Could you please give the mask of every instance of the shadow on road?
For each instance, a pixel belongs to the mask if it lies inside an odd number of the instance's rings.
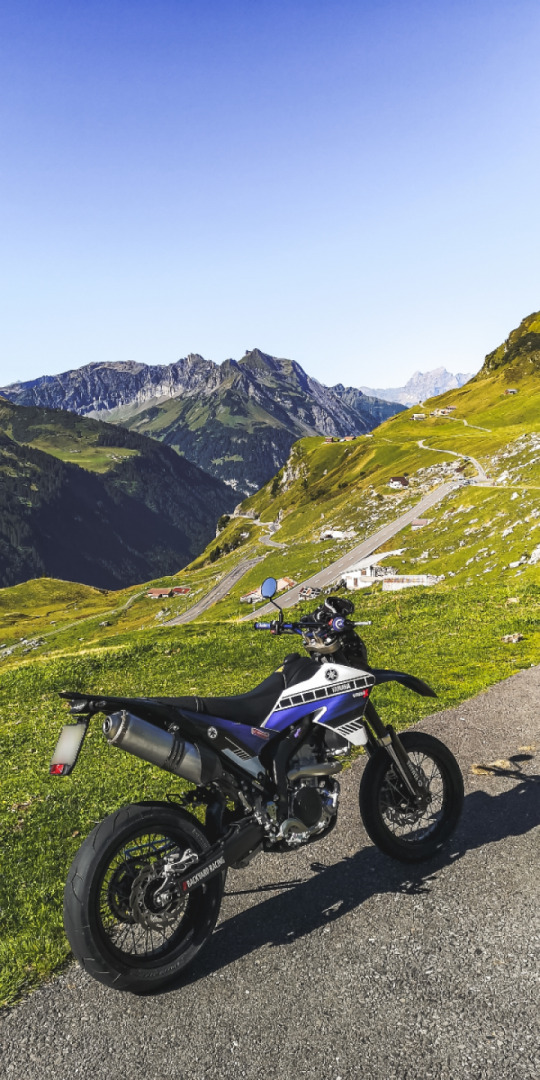
[[[271,883],[255,890],[231,890],[232,896],[253,891],[265,899],[220,924],[193,969],[178,981],[176,988],[205,978],[264,945],[275,946],[290,944],[304,936],[330,924],[375,894],[390,893],[427,894],[437,874],[470,851],[507,838],[525,834],[540,824],[540,775],[518,774],[520,782],[510,790],[492,796],[482,791],[475,791],[466,797],[461,822],[451,842],[441,854],[425,863],[409,865],[392,861],[372,846],[362,849],[356,854],[330,866],[315,862],[311,866],[314,875],[302,880]],[[270,872],[272,863],[269,855],[268,867]]]

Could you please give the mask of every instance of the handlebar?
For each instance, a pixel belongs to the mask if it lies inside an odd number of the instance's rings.
[[[275,634],[286,632],[302,635],[314,631],[328,633],[332,631],[337,634],[342,633],[350,626],[366,626],[371,625],[371,620],[351,622],[340,616],[328,619],[324,624],[315,618],[304,617],[300,623],[284,622],[277,620],[269,622],[257,622],[253,624],[255,630],[269,630]]]

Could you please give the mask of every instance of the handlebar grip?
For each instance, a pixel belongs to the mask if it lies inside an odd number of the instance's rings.
[[[258,622],[254,623],[254,629],[259,630],[266,630],[271,629],[271,623],[267,622]]]

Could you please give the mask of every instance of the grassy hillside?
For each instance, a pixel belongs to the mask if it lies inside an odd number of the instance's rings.
[[[180,792],[184,783],[116,750],[108,748],[95,720],[74,774],[62,780],[48,777],[48,763],[65,713],[56,693],[65,688],[135,694],[232,693],[248,689],[278,665],[291,644],[254,631],[250,625],[204,623],[173,629],[149,630],[110,639],[71,642],[51,656],[35,655],[11,661],[0,682],[0,748],[3,764],[3,783],[0,798],[0,1002],[11,1002],[64,962],[68,955],[61,914],[63,886],[70,862],[82,839],[98,820],[121,805],[140,798],[163,798],[167,792]],[[363,595],[362,614],[373,621],[365,635],[373,662],[412,671],[431,682],[439,695],[437,707],[453,706],[473,693],[537,660],[540,640],[540,588],[521,584],[514,593],[520,603],[508,605],[505,589],[480,586],[464,601],[459,591]],[[376,691],[381,711],[403,728],[433,710],[433,703],[396,686]],[[525,637],[518,646],[503,645],[501,637],[518,629]],[[353,819],[348,826],[353,833],[357,825]]]
[[[73,853],[94,822],[123,803],[179,790],[183,783],[106,746],[96,721],[74,776],[59,780],[48,777],[48,764],[64,714],[56,693],[64,688],[137,694],[230,693],[248,690],[278,664],[292,643],[254,632],[251,624],[238,621],[247,612],[239,597],[269,573],[304,580],[410,506],[435,485],[454,477],[456,489],[426,516],[429,523],[419,530],[405,529],[386,547],[402,552],[388,560],[408,572],[428,571],[445,575],[437,587],[387,594],[376,586],[354,595],[359,617],[372,621],[364,632],[371,662],[414,672],[435,686],[439,709],[456,704],[519,669],[538,662],[540,639],[540,435],[535,429],[540,411],[540,379],[534,351],[526,354],[527,368],[518,347],[532,333],[533,318],[512,341],[511,359],[488,367],[466,386],[391,419],[371,434],[348,442],[326,444],[323,438],[304,438],[293,446],[287,465],[231,517],[199,557],[173,577],[158,578],[150,584],[187,584],[191,596],[156,602],[146,597],[146,585],[136,584],[122,591],[104,591],[43,578],[0,591],[0,750],[4,764],[0,801],[0,969],[0,1000],[11,1001],[61,964],[68,955],[61,924],[62,887]],[[167,622],[205,594],[245,556],[263,556],[263,560],[202,618],[184,627],[167,627]],[[402,728],[433,710],[433,703],[395,685],[376,691],[381,711]],[[351,532],[345,540],[319,540],[321,528],[330,526]],[[478,476],[472,457],[488,472],[489,484],[463,483]],[[395,491],[387,485],[391,477],[407,475],[409,487]],[[445,404],[457,406],[450,417],[428,415]],[[523,635],[514,645],[502,641],[507,634]],[[425,411],[427,419],[413,422],[412,412]]]
[[[61,577],[111,589],[161,573],[170,573],[188,562],[214,533],[217,517],[232,506],[234,496],[229,488],[161,444],[114,426],[62,411],[20,406],[0,401],[0,585],[8,586],[38,575]]]

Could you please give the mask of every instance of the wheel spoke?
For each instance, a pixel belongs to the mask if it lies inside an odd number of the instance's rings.
[[[420,807],[415,803],[395,769],[391,764],[381,786],[379,797],[379,806],[382,817],[388,830],[404,842],[416,843],[428,837],[437,827],[445,812],[445,787],[443,775],[435,759],[424,753],[413,751],[409,754],[410,765],[418,780],[429,795],[430,799],[428,806]]]
[[[111,859],[102,879],[99,901],[99,914],[103,932],[116,951],[127,957],[136,957],[147,960],[158,956],[173,945],[185,916],[188,904],[175,896],[163,910],[153,903],[154,894],[162,881],[161,870],[163,859],[168,853],[185,851],[169,836],[162,833],[150,832],[133,837],[121,847]]]

